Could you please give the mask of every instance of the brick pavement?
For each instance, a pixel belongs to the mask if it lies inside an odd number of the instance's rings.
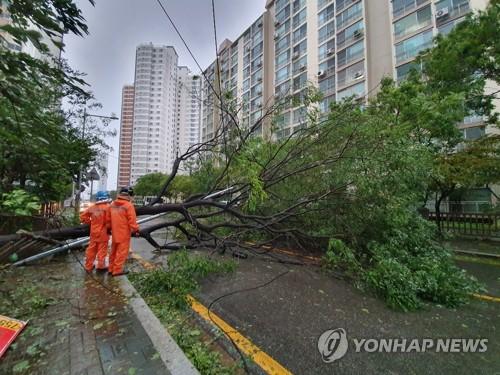
[[[150,374],[169,374],[160,357],[144,329],[119,289],[117,280],[106,275],[94,274],[92,278],[86,274],[72,256],[67,256],[56,261],[37,266],[20,268],[13,271],[3,271],[0,275],[0,291],[7,294],[12,293],[13,288],[36,288],[37,298],[52,298],[51,304],[34,312],[28,311],[31,301],[22,301],[25,305],[12,309],[4,299],[0,305],[0,314],[30,320],[28,327],[16,341],[16,345],[6,353],[0,361],[0,374],[83,375],[100,375],[123,374],[129,375]]]

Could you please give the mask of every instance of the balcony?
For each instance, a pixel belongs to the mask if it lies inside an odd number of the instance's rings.
[[[405,0],[394,0],[393,3],[393,18],[395,19],[400,17],[419,7],[424,4],[430,3],[430,1],[428,0],[415,0],[411,1]]]
[[[446,0],[436,4],[436,25],[439,26],[453,19],[458,18],[470,12],[469,0]]]
[[[396,61],[398,64],[404,61],[406,61],[414,58],[421,52],[431,47],[432,47],[432,40],[430,40],[420,45],[410,49],[407,49],[396,54]]]

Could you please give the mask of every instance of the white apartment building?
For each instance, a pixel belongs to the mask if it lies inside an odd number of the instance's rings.
[[[177,124],[177,76],[178,56],[174,48],[170,46],[155,46],[151,44],[142,44],[137,47],[136,56],[134,90],[134,105],[132,143],[131,172],[131,184],[135,184],[138,178],[146,174],[156,172],[168,173],[172,165],[172,156],[174,155],[175,135]]]
[[[61,49],[58,44],[62,43],[63,35],[50,37],[42,30],[37,27],[30,22],[30,29],[37,31],[41,34],[41,42],[47,46],[48,50],[47,54],[42,54],[34,45],[31,41],[20,44],[16,43],[12,37],[7,33],[3,31],[0,31],[0,43],[3,43],[5,47],[12,51],[16,51],[25,53],[35,58],[49,62],[54,66],[60,63],[59,62],[61,57]],[[12,23],[12,19],[7,7],[0,0],[0,8],[3,12],[0,12],[0,26],[8,25]],[[54,41],[58,43],[54,43]]]
[[[219,58],[205,72],[216,91],[220,92],[219,81],[223,92],[230,92],[242,106],[238,116],[243,124],[253,124],[276,98],[286,94],[300,95],[309,84],[319,88],[324,98],[320,105],[321,112],[329,111],[329,103],[354,95],[361,97],[375,94],[383,77],[391,77],[401,81],[414,65],[413,61],[419,53],[432,45],[433,38],[439,33],[447,33],[473,9],[484,9],[488,1],[483,0],[268,0],[263,14],[234,42],[224,40],[219,49]],[[220,104],[208,83],[203,81],[202,140],[209,139],[220,124]],[[286,108],[275,121],[274,138],[280,138],[289,135],[294,128],[305,125],[305,107]],[[484,128],[481,117],[473,116],[464,120],[465,136],[476,137]],[[263,122],[264,129],[269,129],[269,122]]]
[[[122,97],[122,116],[126,111],[127,117],[122,119],[120,144],[119,185],[134,185],[141,176],[155,172],[170,173],[174,161],[178,154],[186,151],[189,146],[199,142],[201,99],[201,80],[185,66],[178,67],[178,56],[173,46],[156,46],[150,43],[139,45],[136,50],[135,78],[134,85],[125,86]],[[179,173],[188,173],[187,162]]]
[[[201,81],[199,76],[192,74],[188,67],[182,66],[178,68],[177,100],[178,98],[177,111],[177,124],[173,158],[184,153],[192,146],[199,143],[200,135],[201,89]],[[195,166],[190,164],[181,166],[181,173],[189,172],[189,168]]]

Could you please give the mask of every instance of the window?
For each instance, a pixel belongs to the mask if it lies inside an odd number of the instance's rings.
[[[338,95],[337,100],[340,101],[345,98],[352,97],[352,96],[361,97],[364,95],[365,88],[365,84],[366,83],[362,82],[358,84],[350,87],[344,90],[339,92]]]
[[[280,128],[288,126],[290,122],[290,112],[285,112],[287,113],[282,113],[276,116],[274,120],[274,125]]]
[[[340,49],[351,42],[361,38],[363,35],[364,29],[364,25],[362,20],[352,25],[340,32],[337,36],[337,48]]]
[[[306,14],[307,9],[305,8],[293,17],[293,28],[295,28],[302,24],[306,20],[307,12]]]
[[[418,30],[426,26],[431,25],[432,21],[431,9],[430,5],[417,11],[401,19],[394,24],[394,33],[396,38],[400,38],[409,34],[413,33]]]
[[[303,41],[296,45],[293,49],[293,55],[298,57],[299,56],[306,52],[307,48],[307,39],[304,39]]]
[[[320,102],[319,108],[322,113],[329,111],[331,103],[335,102],[335,95],[331,95],[326,97]]]
[[[414,62],[411,62],[400,66],[396,68],[396,73],[397,81],[398,83],[405,79],[412,69],[416,69],[417,71],[421,71],[421,65]]]
[[[322,8],[331,2],[333,2],[333,0],[318,0],[318,9],[321,9]]]
[[[278,84],[285,80],[289,78],[290,73],[289,69],[289,65],[286,66],[280,69],[276,72],[276,84]]]
[[[406,60],[416,57],[420,52],[432,46],[432,30],[430,30],[412,37],[396,45],[396,62],[399,63]]]
[[[305,122],[307,118],[307,110],[304,106],[293,111],[293,122],[294,124],[301,123]]]
[[[469,12],[470,8],[469,4],[469,0],[443,0],[436,3],[436,12],[439,12],[441,10],[447,10],[447,14],[444,14],[440,17],[436,17],[436,23],[438,26],[442,24],[447,22],[451,18],[455,18],[463,15]]]
[[[334,18],[334,13],[335,15],[334,8],[334,4],[332,4],[320,12],[318,14],[318,26],[320,27],[327,23],[329,21]]]
[[[252,57],[254,58],[262,53],[263,49],[263,44],[262,42],[260,43],[252,49]]]
[[[298,73],[306,70],[307,68],[307,55],[305,55],[298,59],[293,63],[293,75],[299,74]]]
[[[290,50],[285,50],[287,51],[283,52],[276,57],[275,62],[276,68],[278,68],[289,62],[290,56]]]
[[[335,32],[335,26],[334,22],[331,22],[319,29],[318,36],[318,42],[321,43],[325,41],[334,36]]]
[[[325,43],[318,48],[318,58],[320,61],[328,57],[333,55],[335,52],[335,40],[331,40],[326,43]]]
[[[285,34],[289,32],[290,28],[290,21],[288,20],[277,27],[275,28],[275,32],[278,37],[275,39],[278,39],[285,35]]]
[[[293,32],[293,42],[294,44],[298,42],[302,39],[306,37],[307,33],[307,24],[303,24],[301,27]]]
[[[304,0],[295,0],[293,3],[293,12],[295,13],[299,10],[305,5],[306,1]]]
[[[276,52],[277,53],[279,53],[290,46],[290,35],[288,35],[278,41],[275,46]]]
[[[276,0],[276,11],[278,11],[280,10],[285,6],[289,4],[289,0]]]
[[[290,81],[287,81],[280,84],[275,87],[275,94],[278,96],[284,96],[289,94],[290,90]]]
[[[470,127],[472,128],[467,128],[463,129],[464,134],[464,138],[467,140],[474,140],[480,138],[485,135],[485,128],[483,127]]]
[[[362,2],[359,2],[349,8],[337,16],[336,21],[337,19],[337,29],[340,29],[346,26],[354,20],[362,15],[363,8],[362,7]]]
[[[336,0],[336,9],[338,13],[348,6],[352,4],[352,3],[357,0]]]
[[[250,75],[250,66],[247,66],[243,71],[243,79],[245,79],[249,77]]]
[[[252,78],[252,84],[254,84],[262,81],[262,69],[259,70],[253,74],[252,75],[251,80]]]
[[[280,24],[284,22],[285,22],[285,20],[289,18],[290,14],[290,7],[288,4],[287,6],[277,13],[275,17],[275,23],[279,23]]]
[[[401,16],[406,13],[416,8],[425,3],[429,3],[429,0],[394,0],[392,1],[393,7],[393,15],[395,18]]]
[[[251,66],[252,71],[254,71],[260,69],[262,66],[262,55],[252,61]]]
[[[258,43],[263,40],[262,39],[263,34],[262,29],[260,29],[254,34],[253,38],[253,42],[254,44]]]
[[[331,76],[319,82],[319,90],[326,96],[335,93],[335,76]]]
[[[356,81],[363,79],[365,74],[364,61],[361,61],[345,69],[338,72],[338,83],[339,87],[342,86],[348,85]]]
[[[465,20],[465,18],[460,18],[448,23],[443,25],[438,28],[438,33],[443,35],[444,36],[445,36],[451,32],[455,26]]]
[[[260,96],[253,100],[252,100],[250,104],[251,110],[252,111],[259,109],[262,107],[262,96]]]
[[[307,82],[307,73],[305,72],[293,79],[293,90],[296,91],[301,89],[306,86]]]
[[[330,75],[328,74],[335,72],[335,57],[331,57],[331,58],[327,60],[319,65],[319,72],[323,71],[322,72],[326,75]]]
[[[362,41],[348,47],[340,52],[338,54],[337,58],[339,67],[343,66],[355,60],[364,56],[364,46]]]

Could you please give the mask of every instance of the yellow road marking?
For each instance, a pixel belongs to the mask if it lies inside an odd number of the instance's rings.
[[[144,268],[148,270],[152,270],[156,268],[156,266],[152,263],[146,260],[139,255],[130,250],[130,256],[135,260],[139,262]]]
[[[248,356],[268,374],[277,375],[282,375],[291,374],[291,372],[289,371],[245,337],[242,335],[234,328],[227,323],[216,314],[212,312],[209,313],[207,308],[199,302],[192,296],[188,294],[187,298],[193,310],[194,311],[209,323],[215,323],[235,344],[242,352]]]
[[[289,375],[293,374],[245,337],[221,318],[213,312],[208,313],[208,309],[191,295],[187,295],[187,299],[190,304],[192,309],[208,322],[217,325],[235,344],[244,354],[248,356],[268,374],[273,375]],[[130,251],[131,257],[140,263],[145,268],[149,270],[155,269],[156,265],[144,259],[140,255]]]
[[[475,298],[487,301],[494,302],[500,302],[500,298],[499,297],[489,296],[487,295],[475,294],[476,293],[472,294]]]

